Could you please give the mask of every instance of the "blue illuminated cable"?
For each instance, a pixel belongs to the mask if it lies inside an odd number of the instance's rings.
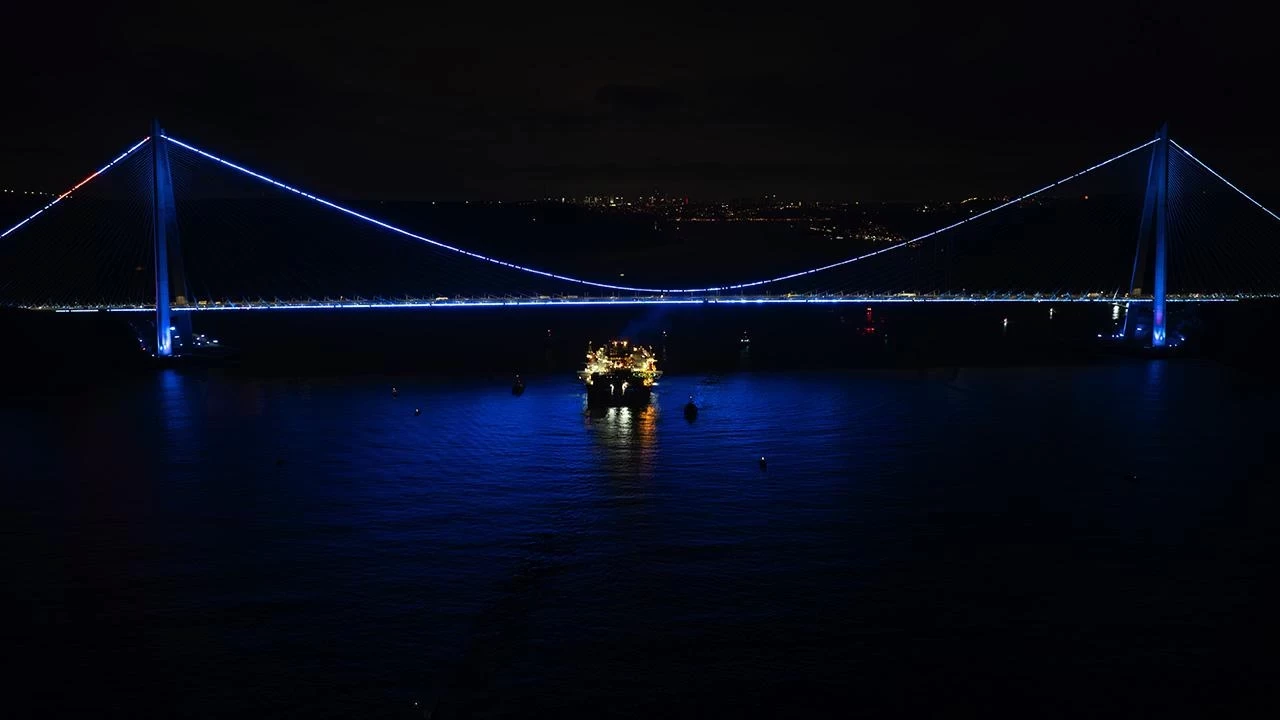
[[[1228,257],[1234,258],[1235,253],[1224,252],[1221,243],[1190,242],[1186,240],[1199,234],[1193,231],[1209,226],[1212,218],[1205,218],[1208,211],[1204,204],[1193,200],[1194,191],[1192,187],[1190,174],[1192,166],[1186,153],[1170,156],[1179,160],[1170,164],[1170,180],[1179,194],[1170,196],[1179,199],[1176,205],[1170,202],[1169,219],[1174,220],[1182,217],[1182,227],[1187,228],[1180,237],[1185,240],[1172,244],[1174,254],[1170,255],[1170,268],[1187,276],[1197,272],[1203,276],[1197,278],[1201,288],[1212,285],[1208,278],[1213,277],[1212,272],[1216,270],[1220,278],[1234,278],[1237,274],[1227,265]],[[1185,259],[1180,268],[1171,263],[1180,250]],[[1251,274],[1256,272],[1256,266],[1246,262]]]
[[[558,280],[606,289],[636,292],[651,292],[656,293],[679,292],[654,288],[641,288],[602,283],[561,275],[505,261],[444,243],[412,232],[319,197],[233,163],[167,135],[161,135],[164,139],[177,145],[223,165],[330,208],[404,236],[473,258],[501,266]]]
[[[1184,147],[1175,142],[1170,140],[1171,145],[1175,147],[1187,158],[1191,160],[1227,186],[1236,192],[1272,218],[1279,219],[1276,214],[1239,188],[1218,173],[1193,155]],[[1246,269],[1242,273],[1238,268],[1230,274],[1219,254],[1212,254],[1212,258],[1216,260],[1224,273],[1225,277],[1239,277],[1239,275],[1248,275],[1261,283],[1265,282],[1265,271],[1257,263],[1244,263]],[[1249,242],[1248,250],[1257,250],[1257,241],[1251,242],[1237,236],[1228,238],[1238,243],[1243,242]],[[1235,286],[1243,289],[1242,286]]]
[[[148,141],[149,136],[140,141],[96,171],[86,177],[70,189],[58,196],[52,201],[15,225],[0,234],[0,239],[6,237],[63,200],[128,156]]]
[[[1276,220],[1280,220],[1280,215],[1266,207],[1200,160],[1189,151],[1170,138],[1169,142],[1189,158],[1194,161],[1229,187],[1233,189],[1247,200],[1262,210]]]
[[[752,287],[796,278],[828,270],[879,255],[943,233],[1033,197],[1060,185],[1075,179],[1147,147],[1157,141],[1155,138],[1065,178],[954,223],[918,236],[875,251],[811,269],[768,279],[734,285],[713,290],[728,290]]]
[[[756,287],[818,273],[870,258],[950,230],[1032,197],[1091,172],[1145,148],[1158,140],[1153,139],[1074,174],[1002,204],[944,227],[875,251],[811,269],[767,279],[722,286],[695,288],[645,288],[597,282],[554,273],[498,259],[428,238],[303,191],[214,155],[168,135],[161,135],[164,139],[213,161],[340,212],[376,225],[392,232],[485,262],[549,278],[587,286],[620,291],[666,294],[685,294],[727,291]]]

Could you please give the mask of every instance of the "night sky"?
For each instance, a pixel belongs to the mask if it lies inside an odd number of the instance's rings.
[[[375,199],[519,198],[610,193],[660,193],[710,199],[771,194],[798,199],[923,199],[1024,191],[1147,139],[1166,118],[1174,137],[1265,200],[1280,201],[1280,159],[1270,107],[1277,53],[1266,23],[1245,16],[1215,17],[1157,2],[1097,9],[1067,2],[987,12],[967,6],[942,12],[891,2],[892,9],[827,12],[777,4],[709,11],[631,3],[598,3],[594,10],[569,12],[545,4],[511,14],[490,3],[468,3],[465,10],[425,2],[389,10],[354,2],[288,10],[258,4],[174,3],[151,14],[108,7],[9,8],[3,60],[6,100],[0,122],[0,186],[59,191],[145,133],[154,114],[173,134],[316,191]]]

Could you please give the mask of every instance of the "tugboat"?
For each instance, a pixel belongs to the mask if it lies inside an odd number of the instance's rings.
[[[694,401],[693,396],[690,396],[688,401],[683,410],[684,416],[687,420],[692,421],[697,418],[698,408]]]
[[[597,349],[588,348],[585,368],[577,374],[587,388],[588,406],[642,406],[648,403],[653,388],[663,373],[657,369],[652,348],[631,344],[626,340],[614,340]]]

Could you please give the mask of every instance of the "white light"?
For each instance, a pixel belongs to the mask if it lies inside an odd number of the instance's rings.
[[[1266,207],[1214,170],[1194,156],[1187,150],[1172,140],[1169,140],[1172,145],[1213,175],[1253,204],[1275,219],[1280,220],[1280,215],[1279,215]]]
[[[534,300],[519,298],[472,300],[456,299],[448,303],[435,303],[428,301],[357,303],[320,302],[223,304],[200,307],[174,307],[172,312],[193,312],[285,310],[426,309],[488,307],[558,306],[693,305],[740,305],[757,304],[780,305],[892,303],[909,303],[976,304],[980,303],[1011,304],[1048,302],[1071,303],[1111,303],[1112,298],[1067,297],[1041,298],[1027,297],[1021,294],[975,298],[960,296],[874,296],[870,295],[842,296],[757,297],[753,296],[725,297],[689,297],[673,298],[658,296],[617,297],[565,300],[554,299]],[[88,307],[18,306],[22,309],[61,312],[155,312],[154,305],[134,306],[118,306],[103,305]],[[1227,297],[1168,296],[1166,303],[1233,303],[1249,300],[1280,299],[1280,294],[1243,294]],[[1125,301],[1131,304],[1150,304],[1151,298],[1136,298]]]
[[[730,285],[700,288],[674,288],[664,289],[624,286],[581,279],[520,265],[450,245],[406,230],[313,195],[223,159],[169,136],[161,135],[164,139],[213,161],[251,176],[287,191],[309,199],[343,213],[405,236],[482,261],[544,277],[592,287],[633,292],[690,294],[745,289],[792,279],[832,269],[870,258],[950,230],[1032,197],[1077,178],[1140,150],[1159,140],[1153,139],[1074,174],[987,210],[941,228],[878,250],[822,266],[767,279]]]
[[[0,239],[4,238],[63,200],[67,198],[74,192],[103,173],[147,142],[151,138],[147,137],[137,143],[95,172],[91,174],[71,188],[37,211],[0,234]]]

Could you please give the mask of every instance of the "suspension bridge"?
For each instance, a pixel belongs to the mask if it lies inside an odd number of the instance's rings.
[[[154,317],[154,355],[179,354],[192,317],[204,312],[552,306],[713,305],[794,305],[860,303],[1111,303],[1128,307],[1123,336],[1161,348],[1170,342],[1169,304],[1239,302],[1280,297],[1280,217],[1160,130],[1155,137],[1040,187],[978,209],[954,212],[938,225],[875,244],[851,242],[835,256],[809,266],[787,267],[795,253],[782,248],[759,263],[778,270],[754,278],[703,284],[622,283],[552,270],[525,261],[439,239],[368,210],[317,195],[168,134],[156,124],[148,135],[61,194],[0,232],[0,306],[56,313],[144,313]],[[1130,314],[1148,319],[1130,324]]]

